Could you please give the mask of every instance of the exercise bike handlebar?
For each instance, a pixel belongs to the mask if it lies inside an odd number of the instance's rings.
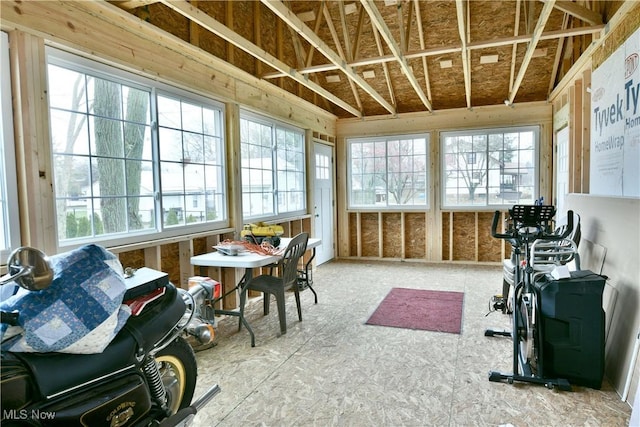
[[[537,239],[548,240],[562,240],[567,238],[573,230],[573,211],[569,210],[567,214],[567,224],[563,234],[547,233],[541,225],[537,225],[538,233]],[[497,228],[501,213],[496,210],[493,217],[491,233],[494,238],[505,239],[517,239],[519,236],[518,227],[514,227],[514,229],[506,233],[498,233]]]
[[[510,239],[516,237],[511,233],[498,233],[497,230],[497,226],[500,218],[501,212],[497,210],[494,213],[491,232],[492,232],[492,236],[495,238],[502,239]]]

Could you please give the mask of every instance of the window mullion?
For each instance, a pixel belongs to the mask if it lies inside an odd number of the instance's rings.
[[[278,190],[279,186],[278,179],[278,172],[279,168],[278,161],[278,154],[277,131],[277,126],[272,126],[271,139],[271,144],[272,148],[271,152],[272,158],[272,211],[275,215],[279,215],[278,202]]]

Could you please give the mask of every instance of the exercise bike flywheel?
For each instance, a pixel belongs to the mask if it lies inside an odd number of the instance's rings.
[[[534,374],[536,363],[535,359],[536,355],[535,341],[536,331],[536,298],[531,294],[523,294],[518,305],[519,315],[516,316],[518,324],[516,330],[519,343],[518,347],[520,351],[519,357],[522,370],[525,375],[530,375]]]

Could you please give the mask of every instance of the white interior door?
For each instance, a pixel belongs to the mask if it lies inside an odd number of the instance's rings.
[[[556,177],[556,219],[562,218],[565,214],[565,200],[568,192],[569,176],[569,128],[566,127],[557,132],[556,137],[557,146],[556,167],[557,174]]]
[[[332,147],[321,143],[314,143],[314,164],[315,176],[314,199],[314,210],[313,208],[315,237],[321,238],[322,243],[316,250],[316,264],[318,265],[333,259],[335,255],[334,250],[335,245],[334,238],[334,203],[333,190],[334,186],[333,177],[333,152]]]

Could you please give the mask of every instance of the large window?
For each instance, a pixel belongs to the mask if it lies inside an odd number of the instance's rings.
[[[348,140],[348,162],[350,179],[348,184],[349,204],[350,208],[397,208],[428,207],[428,161],[429,137],[425,134],[354,139]]]
[[[538,127],[481,130],[441,133],[442,169],[442,207],[486,206],[523,204],[532,204],[537,197],[537,151],[539,130]]]
[[[0,75],[0,104],[2,119],[0,123],[0,241],[0,264],[4,264],[10,252],[20,245],[17,189],[16,184],[16,174],[14,150],[13,117],[12,113],[9,62],[8,35],[0,31],[1,39],[0,64],[2,64],[2,71]]]
[[[222,106],[208,100],[94,63],[53,50],[48,55],[48,82],[58,239],[61,246],[79,244],[85,241],[109,241],[114,244],[133,239],[143,234],[171,235],[208,229],[225,223],[227,216],[225,201]]]
[[[243,219],[266,219],[306,212],[306,186],[304,133],[300,130],[291,128],[251,114],[243,113],[240,122],[242,189]]]

